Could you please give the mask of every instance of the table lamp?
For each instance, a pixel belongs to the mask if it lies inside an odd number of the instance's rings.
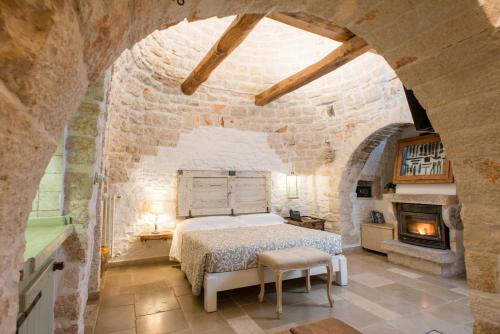
[[[158,229],[158,216],[162,214],[163,212],[163,203],[160,201],[153,201],[151,204],[151,206],[150,213],[155,216],[154,229],[153,234],[157,234],[160,233]]]

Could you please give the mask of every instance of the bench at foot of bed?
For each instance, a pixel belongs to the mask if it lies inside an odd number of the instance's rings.
[[[206,312],[215,312],[217,309],[217,292],[250,286],[259,285],[259,279],[256,267],[251,269],[221,273],[205,273],[204,282],[204,308]],[[335,282],[339,285],[344,286],[348,284],[347,262],[345,256],[340,254],[332,257],[332,263],[335,274]],[[294,271],[290,271],[284,274],[282,279],[285,280],[305,277],[306,273],[304,270],[298,270]],[[264,270],[264,281],[267,283],[275,281],[275,276],[271,270]],[[326,273],[325,267],[317,267],[310,270],[310,275],[316,275]],[[256,299],[257,302],[257,294]]]

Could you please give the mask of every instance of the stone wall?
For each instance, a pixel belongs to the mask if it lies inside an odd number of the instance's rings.
[[[89,87],[80,107],[70,120],[67,132],[66,149],[67,155],[64,185],[64,213],[72,216],[76,232],[64,242],[61,256],[65,263],[65,267],[59,285],[55,308],[56,333],[78,333],[83,327],[83,320],[88,295],[98,291],[100,282],[99,278],[100,268],[100,225],[97,219],[98,207],[101,186],[96,180],[96,173],[101,172],[102,168],[101,162],[105,119],[105,76]]]
[[[152,222],[142,209],[146,202],[159,199],[167,202],[167,211],[160,228],[172,227],[175,220],[176,171],[180,169],[206,169],[265,170],[273,172],[272,210],[284,215],[292,208],[301,212],[326,218],[332,231],[339,231],[340,223],[333,220],[329,204],[337,199],[331,198],[330,177],[335,171],[331,166],[337,154],[349,155],[351,147],[344,147],[344,142],[355,137],[362,141],[367,133],[354,131],[359,127],[376,128],[397,121],[409,121],[409,115],[401,84],[394,73],[380,56],[367,54],[334,72],[264,107],[256,107],[253,102],[254,95],[277,82],[283,77],[304,67],[337,46],[336,42],[266,19],[261,22],[245,41],[192,96],[184,96],[179,89],[181,83],[230,22],[232,18],[179,24],[164,31],[154,33],[124,53],[114,64],[110,100],[106,158],[111,195],[119,195],[114,224],[114,257],[118,260],[165,256],[169,249],[163,245],[144,245],[137,241],[138,234],[152,228]],[[299,200],[288,200],[285,189],[285,175],[293,170],[299,177]],[[355,230],[346,232],[359,236],[359,228],[354,225]]]
[[[498,127],[500,123],[498,108],[500,98],[498,65],[500,9],[496,0],[418,1],[379,0],[370,2],[328,1],[275,1],[259,2],[192,0],[179,7],[174,1],[91,1],[72,3],[61,1],[33,1],[18,0],[0,4],[2,47],[0,54],[0,140],[3,144],[0,150],[0,214],[1,218],[0,233],[0,333],[14,333],[17,305],[17,287],[24,246],[23,235],[33,200],[43,173],[72,114],[78,107],[89,80],[96,80],[125,49],[157,29],[164,29],[186,18],[191,20],[253,12],[282,11],[304,11],[347,27],[363,38],[385,58],[408,88],[412,88],[428,113],[435,129],[440,133],[453,165],[459,194],[462,202],[468,279],[471,290],[471,307],[475,316],[475,334],[499,332],[500,255],[498,227],[499,205],[500,160]]]

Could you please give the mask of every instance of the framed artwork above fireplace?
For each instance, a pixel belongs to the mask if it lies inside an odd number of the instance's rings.
[[[433,134],[412,138],[404,139],[399,141],[398,151],[395,164],[394,173],[394,183],[453,183],[453,176],[450,163],[446,156],[443,145],[438,134]]]

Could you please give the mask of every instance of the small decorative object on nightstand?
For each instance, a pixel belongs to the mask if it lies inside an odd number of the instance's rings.
[[[297,218],[286,217],[287,223],[288,224],[294,225],[302,227],[324,231],[325,220],[323,219],[318,218],[309,216],[300,216],[300,220]]]
[[[169,230],[164,230],[166,231],[158,231],[157,233],[148,231],[149,232],[144,232],[139,235],[141,242],[146,242],[150,240],[165,240],[172,239],[173,237],[173,232]]]

